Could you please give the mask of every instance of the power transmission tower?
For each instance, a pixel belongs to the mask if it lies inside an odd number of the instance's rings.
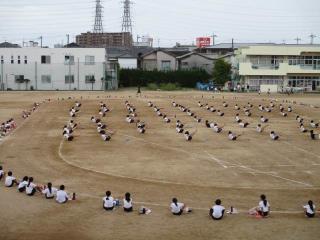
[[[317,36],[313,34],[309,35],[309,36],[311,40],[311,44],[315,43],[314,42],[314,38],[318,37]]]
[[[297,44],[298,45],[301,40],[302,39],[298,37],[293,40],[296,40]]]
[[[123,34],[125,32],[129,32],[132,36],[132,23],[131,16],[130,5],[133,3],[129,0],[124,0],[124,11],[123,15],[122,30]]]
[[[102,16],[102,10],[103,6],[101,4],[101,0],[96,0],[96,4],[95,19],[94,27],[93,32],[96,33],[103,33]]]

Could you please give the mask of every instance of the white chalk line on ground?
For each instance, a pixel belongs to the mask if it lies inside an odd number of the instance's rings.
[[[62,139],[59,146],[58,153],[59,157],[66,163],[69,165],[83,170],[108,176],[117,177],[125,179],[128,179],[153,183],[164,184],[178,185],[194,187],[202,187],[207,188],[214,187],[216,186],[204,185],[199,185],[184,183],[176,182],[161,180],[156,180],[144,178],[138,178],[126,176],[123,175],[110,173],[99,171],[84,167],[82,167],[69,161],[63,156],[62,151],[63,144],[65,140],[63,139]],[[313,185],[293,180],[284,178],[278,176],[273,174],[267,173],[257,170],[248,168],[244,166],[239,165],[239,167],[247,169],[251,172],[252,172],[269,175],[283,180],[294,182],[294,183],[298,183],[313,189],[319,189],[314,187],[313,186]],[[181,149],[177,149],[172,147],[162,146],[161,144],[155,143],[141,139],[138,138],[133,136],[122,134],[118,134],[123,136],[135,138],[141,141],[148,142],[146,143],[157,145],[164,148],[167,148],[183,152],[188,154],[192,154],[191,153]],[[240,189],[254,189],[259,187],[257,187],[251,186],[253,187],[240,186],[238,187],[225,187],[223,188]],[[267,188],[270,189],[289,189],[287,188]],[[300,189],[302,188],[297,188]]]
[[[215,157],[211,154],[206,151],[204,152],[207,153],[209,157],[224,168],[228,168],[228,166],[224,165],[222,162],[222,161]]]

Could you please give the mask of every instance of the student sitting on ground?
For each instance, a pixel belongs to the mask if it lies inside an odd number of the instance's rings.
[[[308,132],[307,128],[306,130],[303,124],[301,123],[299,127],[301,133],[302,132],[303,133]]]
[[[63,133],[63,137],[66,139],[64,140],[71,141],[75,138],[72,136],[72,133],[67,133],[65,130]]]
[[[216,112],[216,110],[212,105],[208,110],[211,112]]]
[[[177,198],[173,198],[172,201],[171,205],[170,206],[171,211],[173,215],[180,215],[185,211],[187,213],[191,212],[192,210],[187,207],[185,207],[187,206],[183,203],[178,202]]]
[[[313,205],[313,201],[309,200],[307,205],[303,206],[303,207],[305,210],[305,215],[309,218],[313,218],[315,216],[316,208],[314,204]]]
[[[46,199],[53,199],[55,196],[57,192],[57,189],[53,187],[52,188],[52,184],[50,181],[47,185],[47,187],[42,191],[42,195],[43,193]]]
[[[15,177],[12,176],[12,172],[10,171],[9,171],[5,179],[5,186],[7,187],[11,187],[15,184],[18,185],[18,183]]]
[[[28,184],[26,186],[26,194],[29,196],[33,196],[36,192],[37,188],[39,191],[39,187],[35,184],[33,182],[33,177],[30,177],[28,181]]]
[[[237,113],[235,117],[235,120],[238,124],[241,120],[238,113]]]
[[[134,119],[128,115],[126,117],[126,121],[129,123],[134,123]]]
[[[236,104],[234,108],[236,110],[240,110],[240,107]]]
[[[268,121],[268,119],[263,116],[262,117],[261,115],[260,120],[262,123],[267,123]]]
[[[315,123],[314,120],[311,120],[310,122],[310,126],[313,128],[318,128],[319,127],[319,123]]]
[[[291,106],[288,106],[288,110],[287,108],[288,112],[292,112],[293,110]]]
[[[124,194],[126,195],[125,196],[123,200],[123,208],[125,212],[132,212],[133,210],[133,205],[131,196],[129,192],[128,192]]]
[[[229,140],[235,141],[236,139],[237,141],[237,136],[230,131],[229,130],[228,135]]]
[[[251,110],[245,110],[245,115],[249,117],[252,115],[250,111]]]
[[[172,121],[166,116],[168,115],[163,115],[163,118],[166,123],[170,123]]]
[[[225,102],[223,102],[223,107],[228,107],[228,104]]]
[[[223,218],[225,211],[225,206],[224,208],[221,204],[221,200],[219,199],[218,198],[215,202],[215,204],[210,210],[209,215],[211,216],[213,220],[221,220]]]
[[[273,141],[274,139],[274,141],[279,139],[279,136],[273,131],[270,132],[270,137]]]
[[[288,116],[287,113],[286,114],[283,110],[281,112],[280,110],[280,114],[284,117],[287,117]]]
[[[66,186],[62,185],[58,188],[60,189],[56,192],[56,201],[61,204],[66,203],[69,199],[67,192],[65,191],[65,187]]]
[[[116,203],[111,195],[111,192],[110,191],[106,191],[106,195],[107,196],[103,197],[103,208],[107,211],[111,211],[113,210],[115,205],[116,205]]]
[[[217,115],[221,117],[224,116],[224,113],[219,110],[217,110]]]
[[[257,210],[257,211],[260,216],[265,217],[269,215],[270,210],[270,206],[268,201],[267,200],[265,195],[263,193],[260,197],[259,207],[258,205]]]
[[[24,192],[26,189],[27,183],[28,185],[28,178],[29,180],[28,176],[24,176],[26,177],[23,177],[22,182],[21,180],[18,186],[18,191],[20,192]]]
[[[315,135],[314,130],[310,130],[310,138],[313,140],[319,140],[320,138],[320,134],[316,134]]]
[[[218,126],[215,122],[213,125],[213,128],[214,132],[219,133],[221,132],[223,128]]]
[[[0,181],[1,181],[5,174],[5,173],[2,166],[0,166]]]
[[[242,128],[246,128],[249,124],[248,122],[243,122],[240,118],[239,122],[239,126]]]

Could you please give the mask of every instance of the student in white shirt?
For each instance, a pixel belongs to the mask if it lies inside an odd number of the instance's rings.
[[[238,124],[241,120],[238,113],[237,113],[235,117],[235,120]]]
[[[239,126],[242,128],[246,128],[249,124],[248,122],[243,122],[240,118],[239,122]]]
[[[235,141],[236,139],[237,141],[237,136],[230,131],[229,130],[228,135],[229,140]]]
[[[56,201],[61,204],[66,203],[69,199],[68,194],[63,190],[65,190],[65,186],[63,185],[62,184],[56,194]]]
[[[26,177],[23,177],[22,182],[21,180],[18,186],[18,191],[20,192],[24,192],[28,183],[28,176],[24,176]]]
[[[5,174],[2,166],[0,166],[0,179],[1,181],[4,176],[4,174]]]
[[[260,197],[260,200],[259,205],[257,209],[258,214],[262,216],[263,217],[265,217],[269,215],[270,210],[270,206],[268,201],[267,200],[265,195],[263,193]]]
[[[188,213],[191,212],[191,209],[190,209],[183,203],[178,202],[177,198],[173,198],[172,201],[171,205],[170,206],[171,211],[173,215],[177,215],[177,216],[182,214],[183,212],[184,211]]]
[[[211,216],[213,220],[221,220],[223,218],[225,210],[225,207],[221,206],[221,201],[222,200],[218,199],[215,201],[215,205],[210,209],[210,216]]]
[[[310,126],[313,128],[318,128],[319,127],[319,123],[315,123],[314,120],[311,120],[310,122]]]
[[[306,130],[303,124],[301,123],[299,127],[301,132],[303,133],[308,132],[307,128]]]
[[[186,140],[187,141],[191,141],[192,139],[192,134],[189,133],[189,131],[186,131],[184,134],[184,136]]]
[[[125,194],[125,198],[123,200],[123,208],[125,212],[132,212],[133,210],[133,205],[131,196],[129,192],[128,192],[126,193]]]
[[[52,188],[52,184],[50,181],[47,185],[47,189],[46,187],[42,192],[42,194],[44,194],[46,199],[53,199],[55,196],[57,192],[57,189],[53,187]]]
[[[103,197],[103,208],[107,211],[112,211],[114,209],[115,203],[115,202],[112,196],[111,197],[111,193],[110,191],[106,191],[106,195],[107,196]]]
[[[9,171],[6,178],[5,179],[5,186],[7,187],[11,187],[15,184],[18,185],[18,183],[15,177],[12,176],[12,172],[10,171]]]
[[[223,128],[218,126],[216,123],[214,123],[213,128],[214,132],[219,133],[221,132]]]
[[[271,139],[275,141],[279,139],[279,136],[273,131],[271,131],[270,136]]]
[[[217,115],[221,117],[224,116],[224,113],[219,110],[217,110]]]
[[[308,218],[313,218],[315,215],[316,209],[314,203],[313,205],[313,201],[309,200],[307,205],[303,206],[304,210],[305,208],[305,213]]]
[[[28,184],[26,186],[26,194],[29,196],[33,196],[36,192],[37,187],[36,184],[33,183],[33,177],[30,177],[28,181]]]
[[[263,117],[262,115],[260,118],[260,121],[263,123],[267,123],[268,121],[268,119]]]

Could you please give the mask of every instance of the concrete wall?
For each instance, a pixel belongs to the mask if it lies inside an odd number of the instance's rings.
[[[86,76],[93,75],[96,81],[93,85],[93,90],[102,90],[102,86],[103,84],[101,80],[104,76],[105,64],[105,50],[102,48],[57,48],[53,49],[47,48],[0,48],[0,57],[3,56],[4,63],[0,65],[0,84],[2,83],[5,89],[10,88],[14,90],[29,90],[31,86],[36,90],[71,90],[75,89],[82,90],[92,90],[92,83],[85,83]],[[24,75],[24,79],[29,79],[30,81],[27,85],[24,83],[20,84],[15,81],[15,75]],[[41,64],[41,56],[50,56],[51,60],[49,64]],[[65,56],[67,55],[74,56],[74,63],[69,64],[65,62]],[[90,65],[84,61],[86,56],[94,56],[94,63]],[[51,83],[42,82],[42,75],[51,75]],[[65,77],[65,76],[74,75],[74,83],[65,83]],[[12,65],[11,61],[11,56],[13,56],[14,62]],[[18,64],[18,56],[20,56],[20,64]],[[23,62],[27,56],[27,63]]]

